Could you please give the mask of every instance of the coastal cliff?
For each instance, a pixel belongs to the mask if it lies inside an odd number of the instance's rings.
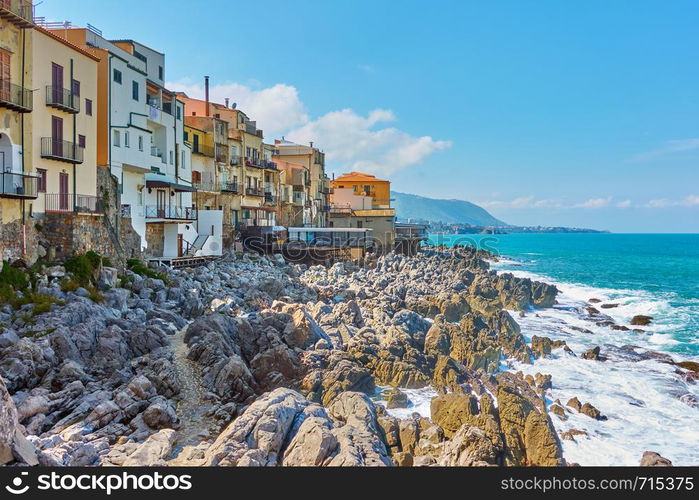
[[[56,300],[46,311],[37,311],[35,305],[3,306],[1,321],[6,325],[0,337],[0,400],[0,457],[6,463],[54,465],[196,465],[209,466],[276,465],[342,466],[439,465],[565,465],[560,438],[551,420],[575,411],[596,418],[604,418],[589,402],[572,401],[547,406],[544,396],[552,378],[545,374],[527,375],[502,370],[510,360],[527,363],[565,345],[540,336],[528,343],[508,310],[521,311],[554,306],[557,292],[555,286],[490,270],[485,254],[468,248],[429,249],[417,257],[390,255],[367,261],[363,267],[348,263],[310,268],[252,254],[156,277],[102,267],[96,276],[98,297],[84,288],[65,290],[66,271],[61,266],[41,270],[34,278],[36,292]],[[434,391],[429,414],[398,417],[392,409],[410,406],[407,390]]]

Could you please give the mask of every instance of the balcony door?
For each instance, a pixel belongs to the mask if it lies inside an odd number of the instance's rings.
[[[157,213],[159,218],[165,218],[166,204],[166,191],[162,190],[157,190]]]
[[[11,57],[10,53],[4,50],[0,49],[0,98],[5,101],[11,101],[11,95],[10,86],[11,82]]]
[[[59,173],[59,210],[69,210],[69,177],[67,173]]]
[[[52,142],[51,140],[52,155],[54,156],[63,157],[63,119],[59,117],[52,116]]]
[[[53,102],[56,103],[63,104],[62,94],[63,86],[63,82],[64,70],[63,66],[59,65],[55,63],[52,63],[52,94]]]

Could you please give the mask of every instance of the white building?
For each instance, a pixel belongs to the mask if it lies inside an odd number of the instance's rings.
[[[184,104],[164,87],[165,69],[165,55],[132,40],[107,40],[98,34],[87,31],[87,44],[109,52],[108,90],[109,112],[109,165],[112,173],[118,180],[121,192],[121,213],[125,223],[129,221],[141,238],[142,249],[149,258],[169,258],[202,255],[220,255],[222,246],[214,241],[221,237],[222,227],[216,224],[217,216],[209,215],[200,234],[198,216],[193,199],[195,189],[192,185],[191,149],[184,141]]]

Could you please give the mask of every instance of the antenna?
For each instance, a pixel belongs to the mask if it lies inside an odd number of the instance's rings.
[[[237,107],[237,103],[234,102],[231,106],[231,109],[236,109]]]

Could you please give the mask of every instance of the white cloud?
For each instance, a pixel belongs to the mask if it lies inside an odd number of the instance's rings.
[[[396,117],[391,110],[377,109],[364,116],[358,114],[349,108],[344,110],[330,112],[291,131],[286,134],[287,139],[300,143],[316,142],[325,151],[327,160],[335,170],[354,170],[387,175],[414,164],[418,164],[434,153],[447,150],[452,142],[434,139],[428,136],[416,137],[393,127],[380,128],[380,125],[397,121]]]
[[[580,204],[576,207],[592,209],[597,209],[607,207],[612,202],[612,197],[605,198],[591,198]]]
[[[688,208],[699,206],[699,195],[689,195],[684,198],[675,200],[669,199],[654,199],[649,201],[644,207],[651,208],[657,208],[680,207],[690,207]]]
[[[687,138],[689,139],[672,140],[666,141],[664,145],[656,150],[640,153],[634,156],[631,160],[638,161],[648,161],[663,157],[677,153],[691,151],[699,149],[699,138]]]
[[[277,84],[267,88],[255,89],[239,83],[214,84],[210,88],[210,97],[212,102],[224,104],[225,98],[229,98],[231,103],[237,103],[239,109],[243,110],[252,120],[256,120],[259,127],[263,129],[266,137],[274,137],[284,133],[288,130],[308,122],[309,116],[296,88],[285,84]],[[189,79],[166,83],[167,89],[184,92],[190,97],[203,99],[205,95],[203,83],[193,82]]]
[[[479,202],[477,204],[486,208],[513,208],[517,209],[546,208],[565,208],[564,204],[559,200],[553,199],[536,199],[532,196],[527,196],[523,197],[519,197],[512,200],[494,200]]]
[[[329,167],[336,171],[356,170],[387,175],[414,164],[418,164],[434,153],[451,148],[451,141],[436,140],[429,136],[415,137],[395,127],[386,127],[388,123],[396,122],[397,118],[391,110],[375,109],[364,117],[349,109],[329,112],[314,120],[310,118],[296,88],[285,84],[277,84],[271,87],[258,89],[238,83],[213,84],[210,88],[210,97],[213,102],[223,103],[227,97],[233,102],[263,129],[267,141],[284,135],[288,140],[305,144],[312,141],[325,152]],[[170,90],[185,92],[189,97],[204,98],[204,84],[186,79],[165,84]],[[370,66],[358,67],[364,71],[372,70]]]
[[[632,203],[631,200],[627,200],[629,199],[622,201],[616,203],[616,207],[621,208],[627,208],[631,207]]]

